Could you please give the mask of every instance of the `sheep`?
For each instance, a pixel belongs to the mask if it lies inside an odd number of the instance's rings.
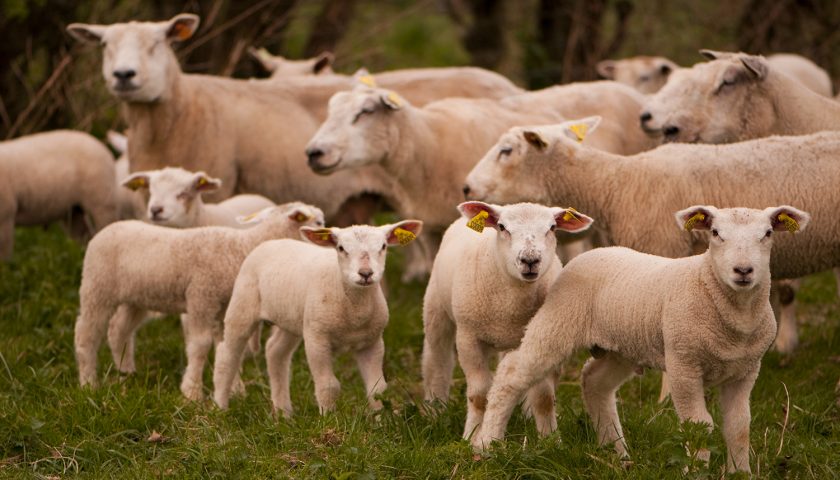
[[[597,72],[603,77],[632,87],[641,93],[648,94],[654,93],[661,89],[667,81],[670,74],[680,67],[674,62],[664,57],[648,56],[638,56],[619,60],[603,60],[596,65]]]
[[[761,359],[775,337],[776,325],[769,301],[771,250],[774,232],[806,230],[810,214],[789,206],[772,207],[761,210],[743,208],[721,209],[710,206],[694,206],[675,213],[680,230],[710,231],[713,238],[705,254],[677,259],[659,257],[620,247],[599,248],[578,256],[567,265],[546,296],[546,301],[529,323],[519,348],[502,359],[488,397],[484,423],[471,442],[480,451],[502,437],[512,408],[528,387],[535,385],[560,362],[582,348],[590,348],[593,356],[584,366],[581,380],[584,402],[602,445],[613,443],[619,455],[627,457],[627,447],[616,409],[616,390],[641,366],[670,372],[673,403],[680,421],[700,422],[712,430],[712,418],[705,406],[704,389],[720,386],[724,437],[727,448],[727,471],[749,471],[749,396],[760,369]],[[697,457],[708,463],[710,451],[699,449]],[[644,227],[658,220],[649,218]]]
[[[354,86],[353,78],[335,75],[292,77],[279,80],[251,81],[182,73],[170,44],[189,39],[198,27],[199,17],[189,14],[180,14],[165,22],[135,22],[106,25],[70,24],[67,31],[81,42],[104,45],[102,72],[109,91],[124,103],[131,139],[128,145],[132,171],[157,169],[169,165],[196,171],[202,170],[223,181],[223,186],[208,199],[218,201],[238,192],[259,193],[279,203],[297,200],[318,206],[332,219],[347,200],[365,192],[380,193],[390,181],[381,169],[373,168],[358,172],[342,172],[331,178],[320,178],[300,164],[299,154],[326,114],[327,99],[334,93]],[[523,91],[500,75],[474,68],[428,69],[379,75],[378,80],[381,84],[400,89],[406,97],[416,101],[424,101],[455,89],[468,95],[494,95],[498,98]]]
[[[556,130],[523,131],[514,144],[509,139],[492,147],[466,178],[469,199],[503,203],[526,201],[547,204],[563,202],[587,212],[605,229],[612,243],[655,255],[680,257],[692,254],[696,237],[661,228],[671,206],[692,204],[743,205],[752,207],[794,201],[813,214],[816,219],[809,232],[794,239],[781,239],[770,263],[774,279],[796,278],[840,265],[840,224],[834,221],[834,208],[840,201],[833,185],[840,183],[840,172],[835,165],[840,152],[840,134],[833,132],[791,137],[773,137],[726,145],[667,144],[647,152],[628,157],[611,154],[578,144],[574,125],[587,125],[589,136],[597,136],[598,118],[594,117],[566,123]],[[783,351],[791,349],[789,342],[796,337],[796,323],[788,320],[781,323],[776,347]],[[644,208],[627,208],[638,203],[644,198]]]
[[[248,52],[262,67],[274,77],[280,78],[299,75],[305,76],[314,75],[324,75],[333,74],[332,65],[335,56],[330,52],[323,52],[316,57],[300,60],[293,60],[277,55],[273,55],[264,48],[257,49],[249,46]]]
[[[653,94],[660,90],[666,83],[671,73],[681,67],[665,57],[656,57],[638,56],[620,60],[605,60],[598,63],[596,67],[599,74],[605,78],[615,80],[633,87],[642,93]],[[794,78],[813,91],[823,96],[832,97],[832,85],[831,80],[827,72],[808,59],[799,55],[781,53],[768,56],[766,60],[772,67]]]
[[[222,180],[211,177],[204,172],[190,172],[178,167],[167,167],[160,170],[137,172],[132,174],[123,181],[122,185],[128,189],[142,192],[147,198],[147,220],[158,225],[180,228],[188,228],[204,226],[226,226],[238,228],[248,227],[236,221],[236,217],[252,213],[275,205],[270,200],[259,195],[249,194],[242,194],[231,197],[217,204],[203,204],[202,195],[217,190],[222,186]]]
[[[147,310],[187,315],[183,317],[187,358],[187,368],[181,383],[181,391],[190,400],[202,399],[202,371],[209,349],[220,333],[222,316],[230,296],[239,267],[249,252],[264,241],[296,235],[299,226],[323,226],[323,212],[318,208],[296,202],[265,209],[243,220],[257,225],[249,229],[240,230],[223,227],[203,227],[183,230],[156,226],[137,221],[118,222],[104,229],[91,240],[84,259],[80,292],[80,310],[75,329],[75,349],[81,385],[95,385],[97,351],[109,321],[119,309],[126,318],[114,319],[122,328],[108,335],[116,365],[121,372],[134,372],[133,358],[122,359],[123,348]]]
[[[89,134],[70,130],[57,130],[21,137],[16,139],[0,142],[0,259],[6,260],[11,258],[14,248],[14,229],[16,225],[24,226],[41,225],[68,217],[76,206],[80,207],[88,218],[88,225],[94,233],[116,220],[114,159],[106,147]]]
[[[648,100],[640,116],[641,126],[646,132],[667,142],[704,143],[728,143],[775,135],[798,135],[840,129],[840,105],[829,96],[824,96],[813,91],[765,58],[741,53],[725,53],[701,49],[702,54],[713,61],[698,64],[690,69],[681,69],[673,74],[664,88]]]
[[[116,197],[118,213],[117,217],[120,220],[139,219],[143,217],[145,209],[144,200],[140,194],[129,189],[123,188],[123,182],[129,175],[129,162],[127,153],[128,147],[128,139],[126,135],[112,130],[109,130],[105,136],[109,144],[119,155],[115,163]]]
[[[270,380],[273,409],[287,417],[292,415],[289,387],[291,358],[302,339],[315,387],[315,393],[320,413],[333,411],[340,388],[332,367],[333,355],[340,351],[353,351],[364,382],[370,407],[376,411],[383,405],[374,397],[385,390],[386,384],[382,371],[384,351],[383,331],[388,321],[388,308],[379,283],[384,273],[387,246],[410,243],[422,231],[422,221],[406,220],[398,223],[375,227],[363,225],[344,228],[300,228],[301,236],[313,245],[293,240],[277,240],[264,243],[252,251],[242,265],[224,319],[224,341],[218,346],[214,374],[214,400],[220,408],[227,409],[232,383],[238,370],[245,343],[260,320],[267,320],[275,324],[274,332],[266,344],[266,358]]]
[[[489,365],[491,353],[512,349],[518,346],[527,323],[541,305],[547,292],[560,273],[562,265],[555,252],[557,241],[554,233],[557,229],[573,232],[585,231],[593,221],[590,217],[570,209],[525,203],[501,206],[477,202],[464,202],[457,207],[464,217],[472,219],[469,225],[458,219],[447,229],[434,265],[423,303],[424,341],[422,363],[425,400],[447,400],[454,364],[453,352],[456,342],[459,363],[466,377],[468,410],[463,436],[466,440],[480,424],[492,378]],[[541,434],[547,434],[556,428],[553,377],[549,375],[528,391],[528,404]]]

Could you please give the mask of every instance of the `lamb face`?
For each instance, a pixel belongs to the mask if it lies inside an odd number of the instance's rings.
[[[494,253],[496,262],[511,278],[528,282],[535,282],[550,268],[554,259],[557,242],[554,232],[557,228],[570,232],[582,232],[591,225],[592,219],[587,216],[573,210],[559,207],[550,207],[529,203],[523,203],[505,206],[493,205],[480,202],[465,202],[458,206],[459,211],[467,219],[486,215],[484,225],[495,230],[496,246]]]
[[[309,166],[314,172],[326,175],[340,169],[357,167],[383,161],[397,144],[396,126],[393,117],[399,114],[405,102],[400,96],[387,90],[362,86],[350,91],[336,93],[329,102],[327,119],[309,142],[306,151]]]
[[[422,221],[407,220],[397,223],[378,227],[359,225],[346,228],[326,228],[316,229],[305,227],[300,229],[302,237],[313,244],[335,249],[340,270],[345,284],[355,287],[364,288],[379,284],[384,272],[387,246],[404,245],[412,241],[422,231]]]
[[[546,204],[554,203],[550,190],[544,183],[544,172],[550,169],[562,169],[563,158],[571,155],[578,142],[597,128],[601,118],[596,116],[549,126],[523,127],[514,127],[504,134],[500,139],[476,165],[468,175],[464,187],[465,198],[506,204],[524,201]]]
[[[709,250],[714,273],[719,281],[736,292],[747,291],[770,280],[770,257],[774,231],[788,231],[793,232],[805,229],[810,219],[810,215],[790,206],[771,207],[761,210],[742,208],[720,209],[709,206],[694,206],[676,213],[677,224],[687,230],[701,230],[710,231],[711,235]]]
[[[189,14],[180,14],[165,22],[134,22],[103,25],[71,24],[67,29],[74,37],[83,42],[99,44],[103,46],[102,73],[109,91],[120,100],[131,102],[154,102],[168,97],[171,87],[172,72],[180,69],[171,47],[172,42],[182,41],[190,38],[198,27],[199,17]]]
[[[679,67],[668,59],[663,57],[638,56],[620,60],[605,60],[598,63],[596,69],[601,76],[630,86],[642,93],[649,94],[657,92],[667,81],[671,73]]]
[[[661,137],[664,142],[701,143],[726,143],[739,140],[741,131],[748,125],[755,129],[765,122],[772,122],[774,118],[771,100],[763,91],[762,82],[768,77],[768,65],[763,57],[740,54],[720,54],[716,52],[702,51],[714,61],[695,65],[689,69],[681,69],[673,73],[664,87],[647,102],[640,115],[640,127],[651,136]]]
[[[133,173],[123,182],[123,186],[132,190],[141,191],[147,198],[147,219],[151,222],[158,225],[182,228],[193,226],[193,218],[195,214],[196,202],[200,202],[201,193],[216,191],[221,185],[221,180],[209,176],[203,172],[190,172],[181,168],[166,167],[160,170]]]

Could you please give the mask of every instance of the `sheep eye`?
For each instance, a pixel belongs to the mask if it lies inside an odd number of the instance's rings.
[[[323,221],[317,221],[316,224],[318,226],[323,226],[325,225]]]
[[[337,248],[339,252],[345,253],[345,248],[344,250],[343,246],[339,245]]]
[[[370,107],[365,107],[360,111],[356,114],[352,122],[352,123],[356,123],[356,122],[362,115],[367,114],[371,114],[375,112],[375,109],[374,109]]]
[[[506,230],[506,229],[504,225],[502,224],[498,224],[498,227],[501,232],[507,231]]]
[[[645,82],[649,81],[650,78],[647,76],[642,76],[638,79],[642,82]]]
[[[765,238],[769,238],[770,237],[772,233],[772,229],[769,229],[766,231]]]
[[[504,147],[500,149],[500,155],[509,155],[511,152],[512,154],[512,147]]]
[[[381,251],[384,251],[386,248],[387,246],[384,242],[381,247]]]
[[[718,237],[719,235],[718,231],[715,229],[713,229],[712,232],[712,236],[714,237]]]

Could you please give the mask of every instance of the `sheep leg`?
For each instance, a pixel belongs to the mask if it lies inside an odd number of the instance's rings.
[[[671,396],[676,412],[681,423],[689,421],[706,424],[710,432],[713,426],[713,420],[706,407],[702,377],[701,373],[690,368],[671,367],[666,355],[666,367],[671,374]],[[709,450],[700,448],[697,452],[697,458],[708,464],[710,456]]]
[[[383,370],[384,354],[384,341],[381,336],[372,345],[364,349],[355,352],[355,358],[364,383],[370,408],[375,411],[382,409],[382,403],[375,397],[383,392],[387,386],[384,376]]]
[[[455,325],[443,308],[434,299],[427,299],[424,303],[423,317],[424,323],[424,337],[422,357],[422,374],[426,401],[438,400],[445,401],[449,398],[449,391],[455,364]]]
[[[272,334],[266,342],[266,359],[271,391],[271,395],[274,412],[281,412],[284,417],[291,418],[293,411],[290,395],[291,362],[294,354],[303,338],[278,328],[274,328]]]
[[[541,436],[546,436],[556,430],[557,426],[557,422],[555,404],[555,384],[553,380],[554,375],[552,374],[528,390],[525,405],[525,410],[531,414],[534,418],[537,430]]]
[[[727,468],[729,472],[741,471],[750,472],[749,455],[749,436],[751,415],[750,410],[749,397],[758,373],[757,370],[744,379],[722,385],[720,400],[723,417],[722,429],[727,447]]]
[[[261,339],[262,325],[263,324],[259,323],[251,337],[249,339],[247,347],[247,352],[250,357],[256,357],[260,353],[261,347]]]
[[[201,303],[197,301],[188,303],[188,314],[181,318],[186,335],[185,339],[187,358],[187,365],[180,388],[186,398],[193,401],[200,401],[203,397],[203,384],[202,375],[210,349],[214,346],[216,320],[220,310],[219,306],[204,304],[196,305],[192,303]]]
[[[91,301],[83,287],[81,297],[80,314],[77,318],[74,335],[74,345],[79,372],[79,379],[82,386],[88,385],[95,386],[96,382],[97,353],[102,340],[106,335],[109,321],[117,309],[117,305],[113,305],[99,301]]]
[[[463,438],[468,440],[479,429],[482,422],[487,404],[487,395],[493,379],[489,363],[491,351],[490,347],[476,338],[474,334],[458,329],[456,336],[456,340],[459,364],[464,372],[467,385],[467,415],[463,434]]]
[[[627,447],[617,410],[616,401],[616,394],[619,387],[633,375],[636,366],[616,354],[611,353],[599,359],[591,358],[585,363],[582,373],[582,392],[586,408],[598,434],[599,444],[604,445],[613,443],[616,451],[621,457],[628,457]]]
[[[101,198],[95,198],[88,201],[81,201],[81,207],[89,218],[92,224],[91,232],[91,236],[113,222],[117,220],[117,207],[115,201],[110,198],[105,199]]]
[[[774,346],[777,351],[786,354],[790,354],[794,351],[798,344],[798,335],[796,317],[796,313],[795,294],[798,289],[800,284],[800,280],[786,280],[775,282],[779,295],[780,310],[778,315],[779,319],[779,324],[778,331]]]
[[[670,387],[667,372],[662,371],[662,373],[660,394],[658,400],[659,403],[662,403],[666,401],[670,395]]]
[[[332,349],[328,340],[320,338],[316,335],[304,332],[304,347],[308,364],[313,377],[316,399],[319,406],[319,410],[322,415],[335,410],[336,402],[340,389],[340,384],[334,373],[332,365]]]
[[[145,317],[145,311],[128,305],[121,305],[117,310],[109,325],[108,332],[108,342],[114,363],[120,373],[127,374],[136,372],[135,363],[135,335],[136,331],[142,323]]]
[[[216,357],[213,370],[214,400],[219,407],[225,410],[228,406],[229,398],[233,389],[234,382],[241,384],[240,371],[247,341],[260,321],[259,312],[260,307],[259,290],[257,286],[247,281],[247,278],[240,276],[235,284],[227,310],[224,317],[223,340],[216,347]],[[191,336],[188,327],[187,318],[192,316],[181,315],[184,323],[185,337]]]

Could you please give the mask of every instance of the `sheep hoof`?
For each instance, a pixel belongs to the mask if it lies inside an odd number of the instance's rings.
[[[203,400],[204,396],[202,386],[189,383],[185,384],[182,384],[181,389],[182,394],[189,400],[196,402]]]

